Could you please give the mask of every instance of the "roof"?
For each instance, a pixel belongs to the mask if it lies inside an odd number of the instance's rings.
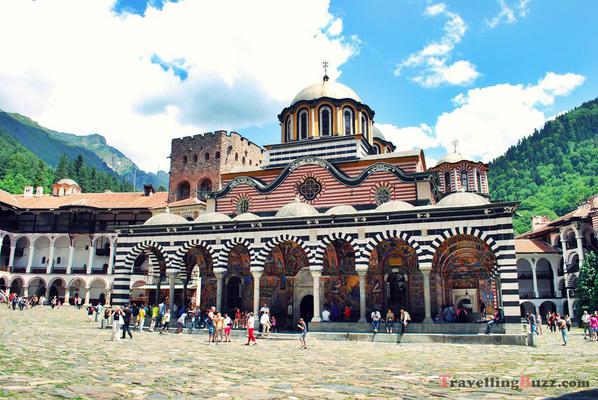
[[[473,206],[477,206],[490,204],[490,201],[486,198],[475,193],[469,192],[456,192],[448,195],[440,200],[437,204],[438,207],[450,207]]]
[[[444,156],[440,159],[438,161],[435,166],[437,166],[444,163],[454,163],[459,162],[465,160],[465,159],[461,154],[457,152],[452,152],[454,153],[449,153]]]
[[[325,97],[336,99],[344,99],[346,98],[361,102],[360,97],[350,88],[338,82],[324,79],[324,80],[313,84],[306,87],[297,94],[291,103],[292,105],[300,101],[307,101],[314,100]]]
[[[173,207],[189,206],[196,205],[205,204],[205,202],[196,198],[197,197],[191,197],[186,199],[180,200],[173,202],[168,203],[168,206],[172,208]],[[165,207],[166,205],[165,203],[164,205],[156,207],[156,208]]]
[[[143,192],[133,192],[115,193],[111,192],[101,193],[86,193],[74,194],[60,197],[56,196],[46,195],[39,197],[25,197],[22,195],[11,195],[0,190],[0,202],[24,209],[57,209],[63,207],[87,207],[113,209],[150,208],[166,206],[168,194],[167,192],[157,192],[150,196],[145,196]]]
[[[380,129],[375,126],[374,125],[373,132],[373,137],[375,138],[379,138],[385,141],[387,141],[386,137],[384,135],[381,131]]]
[[[533,239],[515,239],[515,249],[516,253],[554,253],[558,254],[559,250],[553,247],[541,240]]]
[[[143,225],[167,225],[180,224],[184,224],[189,222],[183,217],[177,214],[173,214],[169,212],[164,212],[166,213],[161,213],[153,216],[146,220]]]
[[[65,178],[62,179],[55,183],[57,184],[64,185],[75,185],[79,187],[78,183],[75,181],[71,179]]]

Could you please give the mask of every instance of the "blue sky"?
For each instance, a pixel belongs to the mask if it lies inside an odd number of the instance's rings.
[[[376,113],[375,122],[400,149],[423,148],[430,164],[443,155],[453,140],[459,141],[459,151],[471,158],[490,161],[553,116],[598,96],[598,15],[594,1],[516,0],[455,1],[309,0],[298,2],[273,1],[101,0],[91,3],[69,0],[5,1],[0,4],[0,36],[17,38],[2,49],[5,57],[0,66],[0,108],[28,115],[49,128],[80,134],[99,133],[146,170],[167,169],[170,139],[217,129],[236,130],[261,145],[279,142],[277,114],[301,88],[321,79],[321,60],[330,60],[332,76],[355,90]]]

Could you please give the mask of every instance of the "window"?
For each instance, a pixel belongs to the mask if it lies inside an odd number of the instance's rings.
[[[42,264],[46,264],[46,258],[47,257],[43,256],[41,262]]]
[[[238,162],[238,153],[235,153],[235,161]]]
[[[332,131],[332,121],[331,117],[332,113],[330,107],[321,107],[319,114],[319,128],[321,136],[330,136]]]
[[[482,192],[482,188],[481,175],[479,170],[475,170],[476,176],[476,180],[477,188],[478,192]]]
[[[249,165],[252,166],[252,161],[250,158],[249,163]]]
[[[387,187],[381,186],[376,189],[375,196],[375,200],[377,205],[381,205],[382,204],[390,201],[391,199],[391,193],[390,191]]]
[[[353,112],[350,108],[346,107],[348,108],[344,108],[343,112],[344,126],[344,131],[345,135],[352,135],[353,133]]]
[[[249,199],[246,197],[242,197],[237,201],[236,208],[237,214],[241,214],[249,212],[250,204]]]
[[[183,156],[183,164],[187,164],[188,160],[188,157],[187,156]]]
[[[56,262],[56,264],[60,264],[61,262],[61,257],[57,257]]]
[[[245,165],[246,163],[246,159],[244,156],[242,159],[242,164]]]
[[[218,150],[215,154],[215,158],[218,159],[222,158],[221,157],[221,155],[219,151]]]
[[[449,171],[447,171],[446,173],[445,171],[444,177],[445,193],[450,193],[451,191],[451,176]]]
[[[368,137],[369,129],[368,118],[365,114],[362,114],[361,119],[362,134],[364,135],[367,140]]]
[[[291,142],[293,139],[293,135],[292,118],[289,116],[287,116],[285,124],[285,141],[287,142]]]
[[[322,186],[315,178],[309,177],[301,184],[299,188],[299,192],[305,199],[309,201],[315,199],[320,192],[321,192]]]
[[[209,153],[206,152],[204,156],[205,160],[205,161],[209,161],[210,157]]]
[[[200,193],[211,192],[212,190],[212,183],[210,179],[209,178],[205,178],[207,179],[202,180],[200,184],[198,189]]]
[[[183,200],[189,198],[190,194],[190,186],[189,182],[185,181],[184,181],[180,183],[179,184],[177,188],[177,200]]]
[[[198,158],[197,154],[194,154],[193,157],[193,161],[195,164],[198,160]]]
[[[304,109],[299,112],[299,138],[300,140],[307,139],[308,135],[308,111]]]
[[[461,188],[465,190],[468,190],[468,173],[466,170],[462,170],[461,173],[460,178],[461,176]]]
[[[381,150],[379,145],[375,144],[373,147],[375,155],[376,154],[381,154]]]

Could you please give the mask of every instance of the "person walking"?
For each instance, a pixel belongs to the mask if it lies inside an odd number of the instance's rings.
[[[56,307],[57,303],[57,298],[55,295],[51,300],[51,309],[54,309]],[[96,321],[97,323],[97,318]]]
[[[107,328],[109,324],[109,320],[111,315],[111,311],[109,307],[108,306],[104,308],[103,317],[101,324],[101,329],[103,329]]]
[[[155,305],[151,308],[151,319],[149,331],[153,333],[160,317],[160,311],[159,306]]]
[[[558,318],[557,321],[558,327],[560,330],[562,335],[563,345],[564,346],[566,346],[568,341],[568,331],[566,321],[564,318]]]
[[[306,341],[307,329],[307,325],[303,318],[299,318],[297,326],[300,330],[300,337],[301,349],[307,349]]]
[[[143,326],[144,327],[146,313],[145,306],[141,306],[143,307],[140,307],[137,318],[137,322],[140,334],[143,330]]]
[[[215,343],[218,344],[218,339],[222,344],[224,333],[224,318],[219,311],[218,313],[217,311],[215,318]]]
[[[386,315],[385,320],[385,324],[386,332],[387,334],[391,334],[393,333],[394,321],[395,318],[394,314],[390,308],[389,308]]]
[[[122,318],[123,314],[120,308],[120,307],[117,306],[113,312],[112,315],[113,320],[112,325],[112,332],[111,341],[115,340],[120,341],[121,339],[120,340],[119,330],[122,322]]]
[[[103,307],[101,303],[99,301],[97,305],[95,308],[95,322],[98,322],[98,317],[99,315],[101,319],[102,317],[102,313]]]
[[[402,335],[403,335],[405,331],[407,326],[410,322],[411,320],[410,315],[407,311],[402,308],[400,310],[401,334]]]
[[[178,334],[182,333],[185,326],[186,321],[188,313],[187,315],[187,313],[184,309],[181,315],[177,320],[177,329],[176,333]]]
[[[266,336],[266,338],[270,330],[270,322],[269,313],[267,312],[263,312],[260,318],[260,324],[262,328],[261,332],[261,336],[262,338]]]
[[[570,331],[572,324],[572,323],[571,319],[569,315],[565,315],[565,320],[568,332],[569,331]]]
[[[128,306],[124,309],[123,314],[123,316],[122,339],[125,339],[127,332],[131,340],[133,336],[130,329],[130,325],[132,317],[132,312],[129,306]]]
[[[165,311],[164,316],[163,314],[161,322],[162,326],[161,329],[159,333],[162,335],[164,331],[168,332],[170,320],[171,316],[169,308],[166,308]]]
[[[590,318],[590,323],[591,341],[594,342],[598,340],[598,311],[595,311],[593,315]]]
[[[587,310],[584,310],[583,314],[581,318],[582,324],[582,326],[584,330],[584,339],[585,341],[586,337],[590,339],[592,338],[592,333],[590,327],[590,319],[591,317]]]
[[[215,322],[216,322],[215,317],[216,319],[215,313],[216,309],[213,305],[208,311],[207,317],[206,320],[206,324],[208,331],[209,336],[208,340],[209,344],[210,344],[215,341],[215,327],[216,329]]]
[[[87,310],[88,322],[91,322],[92,320],[95,309],[92,304],[90,304],[87,306]]]
[[[378,310],[374,310],[373,312],[372,310],[371,316],[373,332],[376,333],[377,333],[379,328],[381,316],[380,312]]]
[[[539,311],[538,311],[536,315],[537,327],[538,330],[540,335],[543,335],[542,322],[542,317]]]
[[[248,345],[252,342],[255,346],[257,343],[254,333],[255,320],[254,316],[252,312],[250,312],[246,315],[248,315],[247,322],[247,329],[248,339],[246,344],[244,345]]]
[[[528,312],[526,318],[529,324],[530,328],[530,332],[533,334],[538,334],[537,330],[536,329],[536,323],[535,314],[532,312]]]

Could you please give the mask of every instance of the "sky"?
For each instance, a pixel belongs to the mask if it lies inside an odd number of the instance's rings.
[[[303,87],[322,79],[322,61],[329,61],[329,75],[355,90],[362,100],[376,112],[374,122],[399,150],[423,148],[429,166],[453,148],[453,142],[465,157],[488,162],[544,124],[546,120],[598,96],[598,8],[593,0],[482,0],[478,1],[352,0],[252,1],[152,0],[2,0],[0,4],[0,108],[29,116],[47,128],[78,134],[99,133],[146,171],[168,170],[170,139],[222,129],[238,131],[259,145],[278,143],[280,136],[277,115]]]

